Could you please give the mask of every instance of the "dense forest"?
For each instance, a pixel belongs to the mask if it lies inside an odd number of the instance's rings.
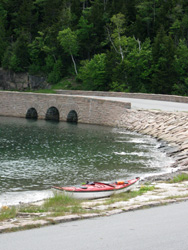
[[[0,67],[17,72],[27,72],[32,75],[45,76],[49,83],[56,84],[66,77],[76,78],[77,85],[68,87],[92,90],[138,92],[172,94],[188,95],[188,0],[183,0],[0,0]]]

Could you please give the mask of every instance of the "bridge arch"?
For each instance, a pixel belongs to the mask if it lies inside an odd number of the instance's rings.
[[[48,109],[45,116],[45,120],[50,120],[59,121],[59,111],[56,107],[52,106],[49,108]]]
[[[26,115],[26,119],[37,119],[38,118],[38,114],[36,109],[32,107],[33,108],[29,108],[27,111]]]
[[[73,123],[77,123],[78,121],[78,115],[76,111],[74,110],[72,110],[68,113],[67,118],[67,122]]]

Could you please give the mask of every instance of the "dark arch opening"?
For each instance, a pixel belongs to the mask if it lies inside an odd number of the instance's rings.
[[[67,120],[67,122],[73,123],[77,123],[78,121],[78,116],[76,111],[72,110],[68,113]]]
[[[26,114],[26,119],[37,119],[38,117],[38,116],[37,112],[35,108],[32,108],[28,109],[28,110]]]
[[[45,118],[47,120],[59,121],[59,112],[57,108],[55,107],[50,107],[47,111]]]

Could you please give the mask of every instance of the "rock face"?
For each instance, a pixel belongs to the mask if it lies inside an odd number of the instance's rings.
[[[6,71],[1,68],[0,69],[0,90],[21,90],[32,89],[49,88],[49,84],[46,81],[45,77],[34,76],[30,75],[27,73],[15,73],[11,71]]]

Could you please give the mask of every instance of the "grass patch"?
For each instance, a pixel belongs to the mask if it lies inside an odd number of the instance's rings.
[[[43,207],[43,206],[26,205],[22,205],[24,206],[20,207],[18,212],[27,213],[42,213],[47,212]]]
[[[67,195],[63,194],[54,193],[54,196],[50,198],[47,199],[44,203],[43,207],[48,210],[52,208],[53,210],[53,208],[62,207],[73,206],[77,205],[76,206],[80,205],[81,201],[79,200],[77,200]]]
[[[0,210],[0,221],[1,221],[14,218],[16,217],[16,209],[15,207],[11,207],[3,206]]]
[[[81,201],[79,200],[77,200],[69,196],[65,195],[60,195],[56,193],[55,192],[54,197],[47,199],[44,204],[43,207],[45,211],[51,212],[53,213],[52,215],[56,216],[61,215],[65,213],[78,213],[82,212],[81,203]]]
[[[19,209],[20,212],[31,213],[45,213],[50,212],[51,214],[51,216],[56,216],[63,215],[67,213],[73,213],[71,214],[79,213],[83,213],[83,210],[81,206],[81,201],[77,200],[66,195],[54,193],[54,196],[46,200],[43,205],[39,206],[33,206],[31,205],[25,206]]]
[[[116,202],[121,201],[127,201],[132,198],[134,198],[138,196],[142,195],[147,192],[149,191],[153,191],[155,188],[154,186],[142,185],[139,190],[134,191],[130,191],[118,194],[116,194],[112,196],[111,197],[111,198],[104,204],[109,205]]]
[[[180,174],[176,176],[171,180],[170,179],[169,183],[177,183],[182,182],[188,180],[188,174],[181,173],[183,174]]]
[[[42,93],[50,94],[54,94],[57,92],[52,88],[50,89],[45,89],[33,90],[35,91],[29,90],[28,92]]]

